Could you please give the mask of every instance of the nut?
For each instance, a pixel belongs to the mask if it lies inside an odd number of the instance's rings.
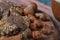
[[[41,38],[42,34],[42,32],[38,31],[34,31],[32,32],[32,36],[34,39],[38,39]]]

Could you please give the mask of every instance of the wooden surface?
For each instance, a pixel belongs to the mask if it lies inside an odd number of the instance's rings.
[[[52,7],[53,13],[57,20],[60,21],[60,3],[59,3],[54,0],[52,0]]]

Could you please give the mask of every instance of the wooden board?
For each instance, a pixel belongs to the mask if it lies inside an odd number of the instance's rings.
[[[60,3],[54,0],[52,0],[52,7],[53,13],[57,20],[60,21]]]

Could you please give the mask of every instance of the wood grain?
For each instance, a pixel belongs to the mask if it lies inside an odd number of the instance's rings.
[[[59,3],[54,0],[52,0],[52,7],[53,13],[57,20],[60,21],[60,3]]]

